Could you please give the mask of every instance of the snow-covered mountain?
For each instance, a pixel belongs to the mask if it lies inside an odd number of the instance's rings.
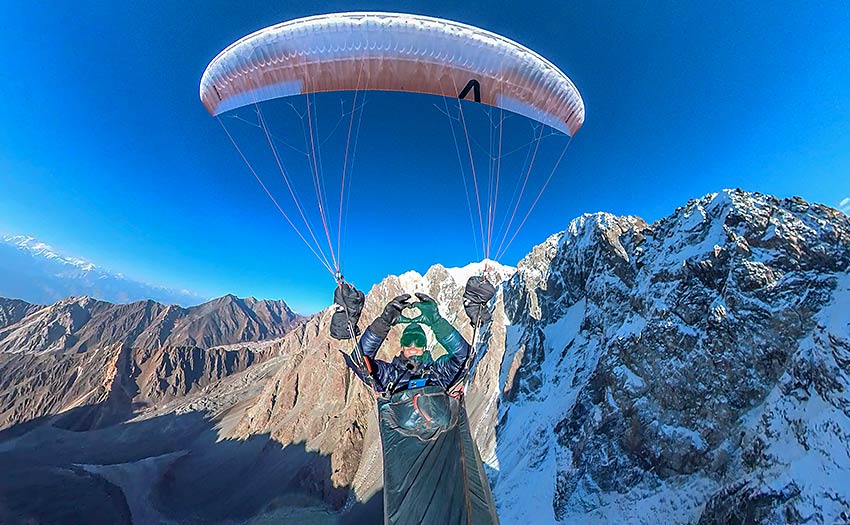
[[[796,198],[787,200],[738,191],[726,191],[695,200],[651,226],[636,218],[597,214],[575,218],[567,231],[551,237],[519,263],[517,273],[504,287],[509,324],[502,368],[494,491],[505,523],[772,523],[846,523],[850,518],[850,268],[850,220],[841,212]]]
[[[729,190],[692,201],[656,223],[602,213],[583,215],[533,249],[515,268],[495,266],[490,276],[500,283],[494,303],[494,318],[467,397],[470,426],[488,470],[502,523],[726,524],[847,523],[850,519],[850,218],[835,209],[803,201]],[[100,512],[113,523],[268,523],[380,523],[381,462],[372,394],[348,371],[338,351],[351,348],[328,337],[331,309],[320,312],[279,339],[267,341],[259,348],[155,349],[165,338],[143,337],[129,360],[111,361],[105,349],[122,331],[108,332],[108,317],[92,326],[97,342],[82,347],[73,339],[49,345],[82,321],[70,302],[46,317],[33,307],[15,300],[0,309],[0,333],[30,334],[0,348],[5,367],[0,373],[0,397],[12,437],[0,440],[0,493],[18,495],[4,506],[27,518],[62,515],[70,522]],[[437,299],[444,316],[471,338],[460,302],[465,278],[480,270],[481,264],[453,270],[436,265],[426,272],[389,276],[369,290],[360,328],[364,328],[394,295],[422,291]],[[98,386],[99,406],[109,408],[111,399],[122,399],[133,415],[123,424],[102,428],[106,418],[92,419],[78,391],[84,379]],[[41,408],[41,427],[29,433],[14,393],[53,378],[48,397],[25,403]],[[60,498],[32,498],[25,488],[49,486],[86,495],[73,509],[62,507]],[[378,357],[389,358],[398,347],[398,333],[391,333]],[[34,350],[24,342],[40,336],[46,343]],[[224,319],[199,323],[211,331]],[[96,382],[84,371],[101,370]]]
[[[0,297],[13,297],[40,304],[50,304],[69,296],[89,296],[108,301],[122,303],[150,299],[167,304],[194,305],[202,302],[206,299],[188,290],[175,290],[136,281],[98,267],[88,261],[58,254],[48,245],[28,236],[7,235],[0,237]]]

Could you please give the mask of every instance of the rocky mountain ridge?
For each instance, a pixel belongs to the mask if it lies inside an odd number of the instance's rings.
[[[149,405],[174,396],[184,395],[192,389],[241,370],[270,355],[268,349],[257,347],[256,342],[280,337],[303,321],[283,301],[262,301],[251,298],[242,299],[229,295],[195,307],[185,308],[148,301],[125,304],[114,304],[85,297],[73,297],[49,306],[32,305],[18,300],[0,299],[0,347],[0,429],[17,423],[83,406],[97,406],[96,414],[88,414],[86,425],[112,422],[131,415],[134,407]]]
[[[151,300],[118,305],[86,296],[68,298],[46,307],[30,304],[20,300],[0,298],[0,320],[8,320],[0,325],[0,352],[7,353],[19,352],[36,353],[55,351],[85,352],[89,347],[97,348],[113,344],[121,344],[140,347],[187,346],[209,347],[235,343],[269,339],[282,336],[301,318],[282,301],[259,300],[252,298],[241,299],[233,295],[227,295],[200,305],[186,308],[175,305],[164,305]]]

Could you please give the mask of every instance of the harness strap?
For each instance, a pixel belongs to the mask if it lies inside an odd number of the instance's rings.
[[[473,327],[472,341],[470,344],[470,350],[464,363],[462,368],[458,372],[446,391],[450,396],[460,398],[464,394],[468,381],[468,373],[471,366],[477,356],[477,346],[478,332],[481,327],[479,321]]]
[[[352,355],[356,361],[356,363],[360,369],[362,377],[367,384],[375,394],[377,396],[384,394],[377,391],[377,382],[373,375],[374,370],[368,357],[361,352],[355,334],[356,334],[347,305],[342,304],[351,337],[353,342],[352,347]],[[336,275],[338,284],[344,283],[345,281],[341,274]]]
[[[387,386],[385,393],[388,397],[395,393],[395,388],[398,384],[403,382],[406,376],[412,376],[408,370],[404,370],[400,376],[395,380],[390,382]],[[426,378],[431,374],[432,370],[429,366],[419,375],[418,379]],[[408,383],[415,379],[407,378]]]

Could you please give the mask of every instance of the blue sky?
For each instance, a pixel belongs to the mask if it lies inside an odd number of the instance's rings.
[[[533,246],[583,212],[606,211],[657,220],[692,198],[730,186],[838,206],[850,193],[850,4],[711,2],[504,2],[498,8],[467,2],[144,2],[121,4],[82,2],[0,2],[5,24],[0,39],[4,70],[0,75],[0,232],[32,235],[68,255],[82,257],[139,280],[214,296],[230,293],[284,299],[303,312],[327,305],[334,283],[268,201],[217,124],[198,101],[198,82],[207,63],[225,46],[247,33],[290,18],[331,11],[382,10],[420,13],[470,23],[515,39],[550,59],[569,75],[584,96],[588,116],[537,208],[501,262],[512,265]],[[365,105],[345,247],[345,275],[365,289],[389,273],[427,269],[431,264],[462,265],[477,258],[447,120],[428,98],[370,94]],[[351,103],[351,97],[319,97],[320,125],[330,129],[339,119],[340,103]],[[341,156],[330,138],[324,154],[329,172]]]

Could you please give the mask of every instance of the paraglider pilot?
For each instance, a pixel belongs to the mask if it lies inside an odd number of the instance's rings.
[[[349,367],[375,392],[377,400],[378,427],[383,455],[384,525],[458,524],[499,525],[495,505],[480,455],[471,433],[463,395],[471,362],[475,359],[475,350],[451,324],[440,315],[436,301],[426,294],[417,293],[415,303],[408,294],[394,297],[363,333],[350,355],[342,351]],[[334,293],[337,310],[331,319],[331,335],[338,339],[351,339],[359,335],[356,326],[361,314],[365,298],[364,294],[343,282]],[[467,282],[464,293],[464,308],[475,332],[489,321],[491,314],[487,306],[496,289],[483,277],[474,276]],[[395,324],[406,324],[397,354],[389,362],[376,359],[377,351]],[[426,349],[427,338],[423,326],[428,326],[448,353],[434,360]],[[419,315],[413,318],[404,317],[403,311],[411,306],[419,309]]]
[[[447,390],[461,379],[470,353],[470,345],[455,327],[440,315],[436,301],[425,293],[416,293],[418,302],[412,303],[410,294],[399,295],[387,303],[382,312],[361,335],[353,356],[344,355],[348,364],[360,378],[380,394],[390,395],[396,391],[433,385]],[[361,314],[365,298],[363,293],[347,283],[341,283],[335,292],[334,298],[337,308],[331,323],[331,335],[337,339],[348,339],[359,334],[356,326]],[[481,276],[473,276],[467,282],[464,293],[464,309],[473,326],[477,328],[490,321],[491,313],[486,305],[496,292],[494,286]],[[392,327],[397,324],[407,324],[400,339],[400,349],[391,362],[376,359],[376,354]],[[426,349],[426,335],[421,325],[428,326],[447,353],[435,360]],[[419,309],[420,315],[412,319],[401,315],[405,309],[413,306]]]

